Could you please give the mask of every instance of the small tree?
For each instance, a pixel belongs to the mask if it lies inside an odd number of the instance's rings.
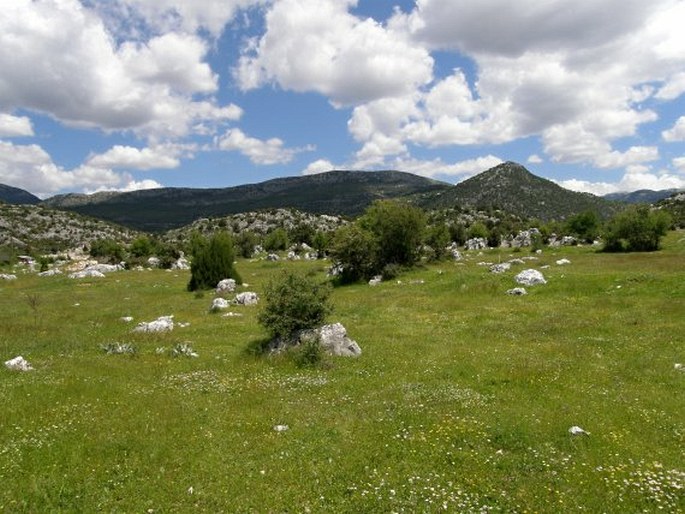
[[[288,245],[288,236],[286,231],[282,228],[277,228],[267,235],[264,241],[264,249],[267,251],[274,251],[285,250]]]
[[[659,249],[662,237],[666,234],[671,224],[671,219],[667,212],[659,210],[652,210],[647,206],[639,205],[629,207],[615,216],[610,220],[606,229],[604,250],[609,252],[624,251],[654,251]]]
[[[591,243],[599,236],[600,223],[600,219],[596,212],[592,211],[587,211],[574,215],[567,220],[565,229],[569,233],[587,243]]]
[[[331,290],[329,284],[316,282],[312,277],[289,271],[284,271],[270,281],[265,289],[263,307],[258,316],[258,320],[269,332],[273,338],[291,339],[299,330],[311,329],[321,325],[331,310],[329,299]]]
[[[408,204],[387,200],[381,200],[373,203],[359,221],[361,227],[369,231],[375,236],[378,246],[379,265],[380,269],[389,264],[397,264],[401,266],[413,266],[419,258],[419,252],[426,225],[426,217],[422,210]]]
[[[448,253],[446,249],[450,241],[450,233],[448,227],[443,223],[439,223],[432,226],[427,230],[426,239],[426,244],[433,250],[429,258],[438,261],[444,259]]]
[[[229,234],[225,232],[219,232],[212,237],[207,244],[199,244],[193,258],[191,266],[191,278],[187,287],[189,291],[193,291],[213,288],[222,280],[228,278],[233,278],[238,283],[243,282],[233,265],[234,257],[234,253],[232,240]]]
[[[336,231],[330,244],[329,251],[331,258],[342,267],[341,282],[346,283],[355,282],[362,279],[368,279],[379,271],[378,260],[378,244],[372,233],[355,223],[343,226]]]
[[[244,231],[237,235],[235,239],[235,243],[240,255],[245,258],[250,258],[253,254],[255,246],[258,245],[259,241],[258,236],[254,233],[250,231]]]

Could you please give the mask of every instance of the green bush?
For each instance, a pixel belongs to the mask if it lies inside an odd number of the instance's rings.
[[[593,211],[586,211],[570,217],[566,222],[565,231],[579,239],[587,243],[591,243],[598,237],[601,223],[598,214]]]
[[[240,255],[245,258],[251,258],[253,254],[255,246],[259,245],[259,240],[258,236],[254,233],[250,231],[243,231],[235,237],[235,244],[237,248]]]
[[[297,331],[314,328],[322,324],[326,316],[331,310],[329,299],[331,290],[329,284],[316,282],[313,278],[294,272],[284,271],[269,282],[265,290],[262,310],[258,314],[258,322],[266,328],[273,337],[287,339],[291,338]]]
[[[91,256],[112,263],[118,263],[124,260],[124,249],[122,245],[112,239],[99,239],[101,240],[96,240],[91,243],[89,252]]]
[[[410,267],[416,263],[420,255],[420,248],[426,227],[426,218],[424,212],[418,208],[401,202],[386,200],[381,200],[373,203],[365,212],[359,222],[362,227],[374,234],[378,248],[378,268],[392,263]]]
[[[430,260],[439,261],[445,259],[449,253],[446,249],[450,242],[450,233],[448,227],[443,223],[439,223],[431,226],[427,231],[425,242],[427,246],[431,247],[432,253],[428,256]]]
[[[285,250],[288,246],[288,236],[286,232],[283,228],[277,228],[267,235],[264,242],[264,249],[269,252],[280,251]]]
[[[329,248],[330,257],[342,267],[342,273],[340,278],[343,283],[350,283],[369,278],[378,273],[377,263],[378,243],[371,232],[354,223],[341,227],[335,232]]]
[[[191,267],[191,278],[187,288],[191,291],[214,288],[222,279],[232,278],[241,284],[241,279],[233,264],[234,258],[233,242],[229,234],[225,232],[218,232],[206,244],[202,243],[196,245],[196,252],[193,256]]]
[[[640,205],[629,207],[612,218],[606,226],[604,251],[610,252],[631,251],[654,251],[659,249],[661,240],[671,225],[671,218],[666,212],[659,210],[652,210],[647,206]]]

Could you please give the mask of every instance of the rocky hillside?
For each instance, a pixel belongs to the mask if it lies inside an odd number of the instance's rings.
[[[446,190],[439,191],[419,201],[420,205],[428,209],[463,207],[481,210],[497,209],[524,218],[537,218],[543,220],[560,220],[584,211],[593,210],[606,217],[617,211],[621,206],[587,193],[574,192],[563,188],[553,182],[537,176],[528,171],[525,167],[513,162],[505,162],[460,183]]]
[[[123,193],[111,193],[89,196],[72,194],[53,197],[45,201],[44,205],[55,208],[66,209],[149,232],[161,232],[186,225],[200,218],[217,217],[233,214],[267,209],[290,208],[317,214],[352,216],[359,214],[374,200],[432,193],[448,189],[448,184],[406,173],[395,171],[366,172],[362,171],[332,171],[316,175],[282,178],[259,183],[219,189],[164,188]]]
[[[87,245],[94,240],[109,238],[122,242],[130,242],[140,234],[135,231],[118,226],[102,221],[93,219],[74,213],[48,209],[41,206],[0,204],[0,247],[10,248],[19,253],[27,253],[33,251],[44,253],[54,253],[81,246]]]
[[[239,234],[248,231],[258,235],[265,235],[278,228],[282,228],[289,232],[299,226],[310,226],[314,231],[331,232],[347,222],[338,216],[312,214],[290,209],[272,209],[272,210],[243,213],[215,218],[201,218],[186,226],[168,231],[164,235],[164,239],[173,243],[187,241],[192,233],[197,232],[203,235],[208,236],[220,230],[226,230],[233,234]]]
[[[36,196],[22,189],[2,184],[0,184],[0,201],[12,204],[38,204],[41,200]]]
[[[680,192],[674,194],[668,198],[658,202],[655,206],[656,208],[665,210],[672,216],[674,225],[680,228],[685,228],[685,192]]]

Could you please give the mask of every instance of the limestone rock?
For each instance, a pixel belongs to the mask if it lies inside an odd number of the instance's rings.
[[[228,308],[230,304],[229,303],[226,299],[220,297],[214,299],[210,308],[211,311],[217,311],[222,310]]]
[[[518,296],[526,295],[527,293],[526,289],[521,287],[517,287],[517,288],[510,289],[505,292],[509,295]]]
[[[497,274],[503,273],[507,271],[511,268],[511,264],[507,262],[504,263],[494,264],[489,267],[490,272]]]
[[[520,272],[515,278],[516,282],[522,285],[531,286],[541,284],[546,284],[546,281],[542,273],[537,270],[531,269],[527,269]]]
[[[173,315],[168,316],[162,316],[155,320],[150,322],[142,322],[137,325],[133,330],[135,332],[152,333],[156,333],[172,331],[174,327]]]
[[[86,268],[84,270],[72,273],[67,276],[72,279],[91,278],[104,278],[105,276],[104,274],[96,269]]]
[[[240,305],[252,306],[257,304],[259,300],[258,294],[255,292],[244,292],[237,294],[235,298],[235,302]]]
[[[27,362],[22,356],[18,356],[14,358],[9,360],[4,363],[6,367],[10,370],[15,371],[29,371],[34,369],[29,362]]]
[[[226,293],[233,293],[236,288],[236,280],[229,278],[221,280],[216,287],[216,293],[220,295]]]

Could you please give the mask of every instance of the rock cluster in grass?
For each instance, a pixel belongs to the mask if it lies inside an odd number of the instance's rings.
[[[540,271],[533,269],[527,269],[522,271],[518,274],[515,277],[516,282],[522,285],[528,286],[532,286],[542,284],[546,284],[546,281],[543,275]]]
[[[526,289],[522,287],[516,287],[518,288],[513,288],[506,291],[507,294],[510,295],[515,296],[519,296],[526,295],[527,293]]]
[[[259,295],[255,292],[243,292],[236,295],[234,301],[236,304],[248,306],[256,305],[259,301]]]
[[[500,274],[505,272],[509,270],[511,267],[511,263],[507,262],[504,263],[494,264],[489,267],[489,271],[496,274]]]
[[[17,279],[16,275],[12,274],[0,274],[0,280],[12,281]]]
[[[483,238],[472,238],[465,241],[464,248],[467,250],[480,250],[488,248],[487,239]]]
[[[133,330],[134,332],[149,333],[155,333],[168,332],[173,330],[174,326],[173,315],[168,316],[162,316],[150,322],[142,322],[137,325]]]
[[[299,331],[290,338],[276,338],[270,342],[268,349],[273,353],[280,353],[288,348],[298,346],[304,343],[317,339],[322,348],[328,353],[335,356],[358,357],[361,355],[362,351],[357,342],[351,339],[347,334],[345,327],[340,323],[333,323],[318,328]]]
[[[18,356],[14,358],[9,360],[4,363],[7,369],[14,371],[30,371],[34,369],[29,362],[25,360],[22,356]]]

